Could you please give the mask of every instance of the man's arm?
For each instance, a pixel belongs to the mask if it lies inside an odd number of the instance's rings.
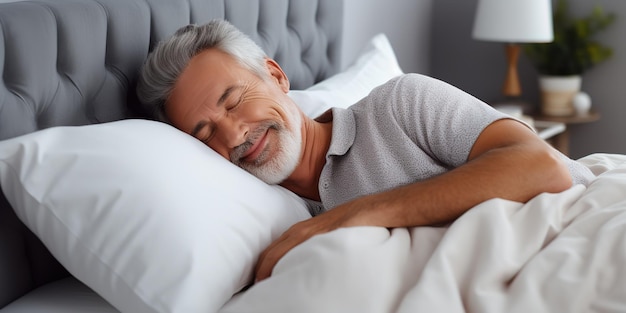
[[[467,163],[442,175],[387,191],[359,198],[334,208],[313,218],[294,225],[262,253],[256,268],[256,279],[261,280],[269,276],[274,266],[282,256],[291,249],[314,235],[327,232],[342,227],[358,226],[409,227],[438,224],[453,221],[475,205],[492,198],[503,198],[524,203],[542,192],[560,192],[572,186],[572,180],[567,168],[560,158],[558,153],[523,124],[511,119],[503,119],[493,123],[486,128],[477,139],[470,152]]]

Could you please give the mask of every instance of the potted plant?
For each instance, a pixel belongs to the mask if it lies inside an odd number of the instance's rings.
[[[606,13],[597,5],[588,16],[577,18],[571,16],[568,9],[568,4],[566,0],[558,0],[553,15],[554,41],[547,43],[540,43],[524,44],[523,49],[525,54],[540,74],[539,81],[541,91],[542,113],[546,115],[561,116],[573,115],[574,111],[571,101],[580,90],[582,74],[593,66],[606,60],[612,56],[612,49],[593,39],[595,35],[609,26],[615,21],[615,15],[611,13]]]

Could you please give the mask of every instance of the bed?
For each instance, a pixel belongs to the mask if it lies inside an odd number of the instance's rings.
[[[341,64],[343,1],[335,0],[39,0],[0,3],[0,69],[3,78],[0,90],[0,312],[130,312],[204,312],[375,312],[626,312],[626,156],[596,153],[578,160],[598,176],[588,187],[578,185],[558,194],[541,194],[525,204],[498,199],[483,202],[447,226],[392,229],[372,227],[345,228],[313,237],[284,256],[269,279],[253,285],[253,268],[260,252],[291,225],[312,216],[303,200],[282,187],[266,185],[223,159],[195,139],[149,117],[138,103],[134,91],[138,70],[152,46],[182,26],[224,17],[248,34],[282,65],[292,83],[290,94],[307,115],[315,116],[332,106],[349,106],[386,80],[403,73],[384,34],[373,37],[353,63]]]

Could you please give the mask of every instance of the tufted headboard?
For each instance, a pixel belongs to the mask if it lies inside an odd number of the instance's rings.
[[[2,75],[0,86],[0,140],[17,136],[53,126],[101,123],[133,117],[148,118],[141,111],[134,92],[138,71],[151,47],[180,27],[191,23],[200,24],[214,18],[225,18],[237,26],[263,47],[269,56],[277,60],[290,78],[292,88],[299,89],[312,85],[338,71],[340,67],[343,7],[343,1],[335,0],[32,0],[0,3],[0,71]],[[18,220],[1,192],[0,195],[0,308],[21,295],[46,282],[68,275],[53,259],[36,237]]]
[[[0,4],[0,69],[3,79],[0,85],[0,140],[56,125],[78,125],[105,122],[141,115],[133,92],[138,70],[151,47],[183,25],[191,23],[201,24],[213,18],[226,18],[248,34],[283,66],[295,89],[309,86],[333,73],[339,68],[341,41],[341,23],[342,2],[334,0],[176,0],[41,0]]]

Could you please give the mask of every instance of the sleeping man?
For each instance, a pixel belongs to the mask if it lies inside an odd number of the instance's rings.
[[[449,223],[477,204],[492,198],[500,198],[524,202],[543,192],[555,193],[563,191],[575,184],[587,184],[593,176],[585,167],[559,153],[541,139],[525,124],[499,112],[472,96],[444,82],[418,74],[402,75],[376,88],[366,97],[347,109],[334,108],[314,119],[307,117],[287,94],[290,87],[288,79],[277,62],[271,59],[249,38],[226,21],[216,20],[204,25],[183,27],[151,52],[142,70],[137,92],[142,102],[151,108],[160,119],[193,136],[230,161],[270,184],[280,184],[310,202],[314,217],[294,225],[263,252],[256,266],[256,281],[268,278],[278,260],[291,249],[313,236],[342,227],[369,225],[393,228]]]

